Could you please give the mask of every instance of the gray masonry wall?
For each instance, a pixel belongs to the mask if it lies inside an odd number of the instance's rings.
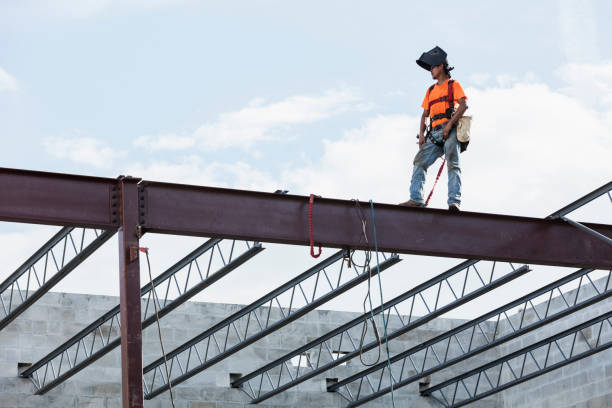
[[[120,352],[118,348],[43,396],[34,395],[33,383],[17,377],[18,363],[33,363],[117,304],[119,299],[113,297],[58,293],[49,293],[21,316],[0,332],[0,408],[24,407],[97,407],[112,408],[121,406],[121,391]],[[179,385],[175,387],[176,406],[183,408],[251,407],[246,393],[229,387],[229,373],[245,374],[344,323],[360,314],[345,312],[315,311]],[[612,407],[612,351],[611,349],[474,403],[472,407]],[[161,320],[166,351],[171,350],[239,309],[239,305],[189,302]],[[260,404],[264,407],[307,407],[326,408],[345,406],[344,400],[336,394],[326,392],[326,378],[343,378],[364,368],[357,358],[348,363],[303,383]],[[611,309],[612,302],[609,300],[553,324],[435,374],[431,378],[432,385],[497,358],[547,336]],[[390,342],[392,355],[457,326],[465,321],[453,319],[437,319]],[[419,384],[415,383],[395,391],[396,407],[435,407],[440,405],[432,399],[419,396]],[[156,327],[152,326],[143,332],[143,360],[145,365],[161,356]],[[144,403],[146,407],[170,407],[168,392]],[[391,403],[388,395],[363,406],[369,407],[390,407]],[[376,352],[372,351],[363,358],[368,361],[376,360]],[[490,322],[485,330],[490,335],[494,329],[494,322]]]

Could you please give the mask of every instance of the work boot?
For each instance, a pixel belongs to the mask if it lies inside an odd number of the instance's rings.
[[[410,201],[403,202],[399,204],[400,206],[413,207],[425,207],[425,204],[417,202],[413,200],[408,200]]]
[[[460,207],[458,203],[453,203],[449,205],[449,211],[455,213],[461,212],[460,211]]]

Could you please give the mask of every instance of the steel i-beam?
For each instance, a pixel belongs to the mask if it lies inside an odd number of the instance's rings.
[[[612,254],[608,244],[594,237],[575,234],[575,228],[560,220],[464,212],[459,216],[440,209],[408,208],[396,205],[374,203],[374,207],[378,237],[378,248],[382,251],[470,259],[483,259],[522,263],[546,264],[559,266],[605,268],[612,264]],[[142,185],[145,205],[143,228],[150,232],[198,236],[202,235],[257,240],[287,244],[308,245],[310,241],[308,230],[309,197],[163,183],[144,181]],[[355,215],[355,201],[317,198],[313,208],[313,218],[316,242],[322,246],[339,248],[368,249],[362,238],[361,219]],[[585,226],[607,236],[612,236],[612,225],[584,224]],[[364,216],[368,225],[372,225],[371,212],[365,211]]]
[[[100,230],[85,228],[64,227],[38,250],[0,285],[0,331],[17,317],[86,259],[97,249],[116,233],[112,230]]]
[[[489,273],[482,274],[475,265],[478,261],[473,260],[462,263],[376,308],[373,313],[377,316],[382,310],[388,323],[392,313],[397,316],[400,327],[388,333],[388,339],[391,340],[473,299],[531,271],[527,266],[516,268],[510,264],[508,269],[495,268],[500,265],[493,262]],[[266,365],[234,381],[231,386],[240,387],[252,398],[252,403],[258,403],[313,377],[377,347],[380,343],[374,340],[360,347],[359,340],[363,325],[367,323],[371,313],[364,314]],[[291,360],[304,356],[306,366],[292,367]],[[428,311],[423,316],[416,316],[413,312],[416,308]],[[404,307],[410,312],[404,318],[398,310]],[[249,389],[244,388],[247,382]],[[270,378],[278,378],[275,382]]]
[[[400,261],[399,257],[393,254],[389,255],[383,253],[383,262],[371,270],[362,266],[358,266],[353,262],[345,268],[344,258],[353,259],[354,251],[341,250],[247,306],[167,354],[170,370],[171,381],[173,385],[180,383],[306,314],[314,309],[347,291]],[[145,399],[150,399],[168,389],[168,380],[163,369],[164,360],[161,358],[144,368]],[[281,306],[288,300],[287,307]]]
[[[158,313],[161,318],[256,255],[264,249],[260,243],[214,239],[210,239],[154,279],[153,283],[158,301]],[[120,309],[118,305],[92,323],[23,372],[21,376],[30,378],[37,389],[36,394],[43,394],[58,385],[108,353],[120,344],[119,332],[120,328]],[[142,325],[143,329],[156,322],[152,300],[152,287],[149,282],[140,289],[142,311]]]
[[[421,395],[432,396],[446,407],[460,407],[574,362],[612,347],[612,311],[604,314],[526,347],[437,385],[421,390]]]
[[[390,360],[393,382],[393,388],[389,384],[389,374],[386,360],[351,376],[328,387],[328,391],[336,391],[349,402],[348,407],[355,407],[375,399],[443,369],[559,319],[602,300],[609,298],[612,294],[611,270],[606,277],[594,282],[590,276],[602,272],[589,269],[581,269],[571,274],[438,336],[394,356]],[[486,334],[487,330],[486,324],[495,321],[493,333]],[[521,312],[513,320],[508,316],[517,309]],[[546,299],[543,303],[533,304],[539,299]]]
[[[118,179],[106,178],[14,169],[0,168],[0,189],[2,196],[0,203],[0,221],[18,222],[67,226],[74,226],[101,229],[117,229],[119,225],[117,194]]]

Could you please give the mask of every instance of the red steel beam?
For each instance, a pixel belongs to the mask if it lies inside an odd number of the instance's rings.
[[[77,226],[104,229],[114,229],[118,228],[117,205],[117,179],[84,176],[13,169],[0,168],[0,221],[20,222],[69,226]]]
[[[119,179],[120,208],[119,251],[120,281],[120,308],[121,342],[122,384],[122,394],[123,408],[143,408],[142,353],[141,297],[140,288],[139,246],[138,213],[138,183],[140,179],[128,177]]]
[[[472,259],[485,259],[534,264],[544,264],[577,267],[608,268],[612,266],[612,251],[609,245],[559,220],[553,220],[468,212],[453,214],[445,210],[409,208],[386,204],[374,204],[379,250],[384,251]],[[146,231],[181,235],[221,237],[290,244],[309,245],[308,197],[144,181],[141,183],[140,210],[140,223]],[[315,243],[330,247],[364,249],[365,245],[361,235],[361,225],[355,201],[315,198],[313,214]],[[369,204],[361,202],[362,211],[367,220],[370,242],[373,236]],[[612,237],[612,225],[584,224],[607,236]]]

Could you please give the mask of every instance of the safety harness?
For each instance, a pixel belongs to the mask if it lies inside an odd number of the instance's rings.
[[[427,130],[427,136],[431,141],[433,143],[440,147],[444,147],[444,141],[438,141],[433,138],[431,131],[441,129],[445,124],[445,122],[434,127],[431,125],[437,120],[445,118],[449,120],[451,119],[454,112],[454,98],[453,85],[455,81],[449,78],[448,83],[448,90],[447,95],[434,99],[429,101],[428,107],[430,111],[432,106],[437,103],[447,102],[448,106],[444,113],[437,114],[430,117],[430,121]],[[467,148],[469,141],[463,142],[459,141],[460,148],[460,152],[464,152]],[[434,88],[435,84],[428,89],[428,94],[429,96]]]
[[[454,80],[449,79],[448,84],[448,90],[447,95],[429,101],[428,109],[431,111],[431,107],[435,104],[443,102],[448,102],[448,107],[445,112],[431,116],[430,125],[430,129],[432,123],[440,119],[446,118],[450,120],[453,114],[454,110],[454,97],[453,88]],[[435,84],[430,87],[428,91],[428,95],[430,95],[435,86]],[[437,127],[443,125],[438,125]]]

